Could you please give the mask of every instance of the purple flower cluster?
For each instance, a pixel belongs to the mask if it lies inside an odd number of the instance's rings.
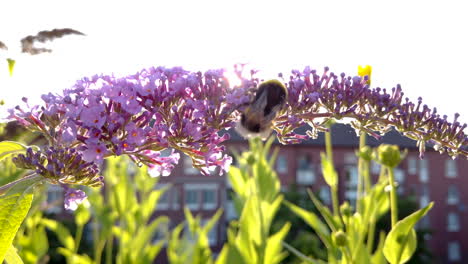
[[[435,108],[431,110],[428,106],[422,104],[422,99],[418,97],[418,103],[413,103],[407,98],[403,99],[404,94],[399,84],[390,91],[380,88],[370,88],[368,78],[346,76],[343,72],[339,76],[330,71],[327,66],[320,76],[316,71],[306,67],[303,71],[293,70],[289,80],[286,84],[289,93],[288,104],[275,121],[273,126],[277,132],[279,140],[285,143],[295,143],[305,138],[313,138],[317,136],[317,132],[326,130],[324,123],[330,118],[346,121],[351,119],[350,123],[358,132],[363,131],[377,138],[389,131],[392,127],[404,135],[417,141],[422,158],[426,142],[434,144],[436,150],[447,153],[454,158],[461,154],[468,157],[468,136],[463,132],[468,124],[460,124],[457,120],[460,115],[456,114],[452,122],[447,121],[447,116],[440,116]],[[305,135],[297,135],[293,131],[305,123],[309,124],[312,129]]]
[[[152,176],[167,176],[178,162],[180,152],[190,156],[195,167],[205,175],[218,168],[224,174],[231,162],[231,158],[223,153],[226,149],[220,144],[229,138],[227,134],[220,136],[218,132],[232,127],[239,118],[239,114],[252,99],[259,80],[254,78],[255,72],[251,72],[250,78],[243,77],[241,68],[235,70],[242,84],[236,88],[230,85],[222,70],[210,70],[204,73],[187,71],[179,67],[171,68],[158,67],[143,70],[133,75],[120,78],[107,75],[98,75],[80,80],[71,88],[64,91],[62,95],[50,94],[42,96],[45,105],[12,109],[10,116],[29,128],[43,133],[51,145],[58,149],[69,148],[77,149],[84,161],[98,164],[108,156],[128,154],[135,162],[148,165]],[[288,91],[288,102],[273,123],[279,140],[285,144],[296,143],[304,139],[317,137],[318,132],[327,130],[324,124],[329,119],[336,119],[348,122],[359,132],[364,131],[377,138],[392,128],[417,141],[423,155],[426,142],[433,143],[438,151],[447,151],[453,158],[460,154],[467,156],[468,139],[464,131],[467,125],[458,123],[456,115],[454,122],[448,122],[447,117],[438,115],[436,109],[432,110],[419,99],[417,103],[404,99],[402,89],[398,86],[390,90],[369,87],[368,77],[349,77],[344,74],[336,75],[326,68],[321,75],[307,66],[303,71],[294,70],[286,83]],[[298,135],[293,130],[307,123],[312,129],[305,135]],[[172,154],[168,156],[160,155],[163,149],[173,149]]]
[[[221,172],[225,171],[231,160],[222,154],[225,149],[219,144],[228,139],[228,135],[219,136],[218,131],[234,126],[236,116],[235,112],[240,106],[249,102],[250,98],[246,91],[255,87],[255,82],[244,79],[242,87],[231,87],[222,70],[211,70],[204,73],[186,71],[179,67],[171,68],[158,67],[143,70],[133,75],[122,78],[105,75],[98,75],[80,80],[70,89],[65,90],[62,95],[52,94],[42,95],[45,105],[24,108],[17,107],[11,111],[11,118],[16,119],[30,129],[39,131],[45,135],[52,146],[69,146],[77,149],[82,155],[84,161],[99,163],[109,156],[126,154],[137,162],[148,165],[152,174],[167,176],[179,159],[177,152],[168,157],[161,157],[159,152],[167,148],[171,148],[190,156],[195,167],[205,174],[216,168],[221,168]]]
[[[103,177],[99,175],[99,170],[97,164],[85,161],[82,154],[75,149],[67,147],[63,148],[47,147],[45,151],[35,151],[31,148],[28,148],[25,154],[20,154],[13,158],[13,162],[18,168],[22,168],[32,170],[37,174],[45,178],[51,183],[62,186],[65,190],[65,208],[73,210],[86,196],[83,191],[70,188],[71,185],[81,185],[93,187],[99,187],[103,185]]]
[[[85,161],[79,152],[72,148],[62,148],[58,149],[53,147],[47,147],[45,151],[35,151],[31,148],[28,148],[25,154],[20,154],[13,158],[12,160],[17,167],[31,170],[47,179],[53,184],[84,185],[94,187],[98,187],[103,185],[103,178],[99,174],[98,166],[94,163]]]

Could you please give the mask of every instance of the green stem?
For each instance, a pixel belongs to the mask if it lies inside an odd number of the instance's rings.
[[[103,246],[102,241],[99,237],[98,224],[96,220],[94,220],[93,223],[93,233],[94,255],[94,259],[95,263],[101,263],[102,252]]]
[[[332,145],[331,132],[329,131],[330,132],[325,132],[325,140],[326,154],[329,161],[332,165],[334,168],[333,154]],[[331,186],[331,189],[332,203],[334,215],[339,215],[339,208],[338,189],[338,182],[336,186]],[[330,126],[329,129],[331,129]]]
[[[82,225],[78,225],[77,228],[77,230],[75,238],[75,247],[73,253],[77,254],[80,244],[82,237],[84,226]]]
[[[364,189],[366,194],[370,193],[371,187],[370,170],[370,161],[365,160],[364,163]]]
[[[398,215],[397,198],[396,187],[393,168],[387,167],[389,178],[390,192],[391,212],[391,218],[392,228],[395,226],[398,220]]]
[[[329,160],[334,167],[333,153],[332,146],[331,132],[329,131],[330,132],[325,132],[325,141],[326,153]],[[330,130],[332,129],[330,128],[329,128]]]
[[[264,255],[266,246],[265,244],[268,239],[267,229],[264,225],[264,218],[263,216],[261,204],[259,192],[259,186],[258,177],[255,177],[254,181],[255,183],[255,192],[251,192],[256,195],[252,197],[250,197],[250,199],[255,198],[257,201],[257,203],[260,221],[259,226],[260,224],[261,237],[262,237],[261,241],[260,250],[258,253],[259,261],[259,263],[264,263],[264,259],[265,257]],[[257,175],[252,171],[251,176],[252,175]],[[269,231],[269,226],[268,229]]]
[[[361,210],[361,206],[360,202],[361,198],[363,195],[363,185],[364,179],[363,181],[365,171],[364,164],[365,160],[361,157],[359,157],[358,166],[358,176],[357,193],[356,206],[356,210],[358,213],[362,213]],[[365,147],[366,143],[366,133],[361,131],[360,135],[359,148],[359,152]]]
[[[346,263],[352,264],[353,263],[351,253],[349,248],[347,247],[346,246],[343,250],[346,261]]]
[[[369,224],[369,228],[367,242],[367,249],[369,253],[371,253],[373,249],[374,240],[375,232],[375,227],[376,223],[374,219],[370,219]]]
[[[112,260],[113,242],[113,237],[114,236],[110,235],[107,241],[106,246],[106,264],[112,264]]]
[[[332,201],[333,211],[335,215],[339,215],[340,214],[339,209],[339,205],[338,190],[337,186],[331,186],[331,191]]]

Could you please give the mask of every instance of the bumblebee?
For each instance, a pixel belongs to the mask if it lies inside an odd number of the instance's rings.
[[[285,85],[277,80],[270,80],[264,82],[259,85],[253,100],[246,108],[241,115],[241,119],[236,126],[236,131],[245,138],[260,137],[265,141],[272,132],[271,126],[273,121],[286,104],[288,94]]]

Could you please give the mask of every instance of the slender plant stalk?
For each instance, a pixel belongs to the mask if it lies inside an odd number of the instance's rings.
[[[370,191],[372,186],[371,187],[370,169],[370,161],[364,160],[363,164],[364,166],[364,190],[367,195]]]
[[[387,167],[387,169],[389,177],[390,193],[391,213],[391,218],[392,228],[395,226],[398,220],[398,215],[397,198],[396,187],[393,168]]]
[[[82,237],[84,226],[82,225],[78,225],[77,228],[77,230],[75,238],[75,247],[73,253],[77,254],[80,244]]]
[[[331,132],[329,131],[330,132],[325,132],[325,138],[326,154],[328,159],[334,168],[333,154],[332,145]],[[337,185],[338,187],[338,183],[337,182],[336,186],[331,186],[332,203],[334,215],[339,215],[339,207],[338,190]]]
[[[373,249],[374,240],[375,232],[376,221],[375,220],[373,216],[369,221],[369,226],[367,242],[367,249],[369,253],[371,253]]]
[[[106,264],[112,264],[112,259],[113,241],[113,235],[111,234],[107,240],[106,247]]]
[[[94,247],[94,259],[95,263],[101,263],[102,252],[103,246],[102,240],[99,237],[99,233],[97,220],[94,220],[93,223],[93,229]]]
[[[257,201],[258,210],[260,221],[259,226],[260,224],[261,238],[262,236],[261,243],[261,244],[259,248],[262,249],[258,253],[259,260],[259,264],[264,262],[264,250],[266,246],[265,243],[268,239],[267,231],[264,225],[264,221],[261,204],[259,192],[259,185],[258,178],[257,176],[254,180],[255,184],[255,191],[253,192],[256,196],[250,197],[250,199],[255,198]],[[254,176],[254,174],[253,170],[250,174],[250,175]]]
[[[357,194],[356,205],[356,209],[358,213],[362,213],[361,210],[361,205],[360,201],[362,196],[363,196],[363,190],[364,176],[365,170],[364,166],[365,160],[361,157],[359,157],[358,164],[358,175]],[[362,150],[366,144],[366,133],[361,131],[360,135],[359,148],[358,152]]]
[[[352,259],[352,257],[349,247],[347,247],[341,251],[345,252],[344,253],[344,256],[346,260],[346,264],[347,263],[351,264],[354,263]]]

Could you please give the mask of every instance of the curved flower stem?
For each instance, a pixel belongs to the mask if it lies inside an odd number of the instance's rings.
[[[39,175],[34,172],[32,173],[27,175],[21,178],[9,183],[2,186],[0,186],[0,194],[2,194],[8,190],[8,189],[21,182],[32,179],[36,178],[40,178],[42,176],[40,175]]]
[[[397,198],[396,187],[393,168],[387,167],[387,169],[389,177],[390,193],[391,217],[392,228],[395,226],[398,220],[398,215]]]

